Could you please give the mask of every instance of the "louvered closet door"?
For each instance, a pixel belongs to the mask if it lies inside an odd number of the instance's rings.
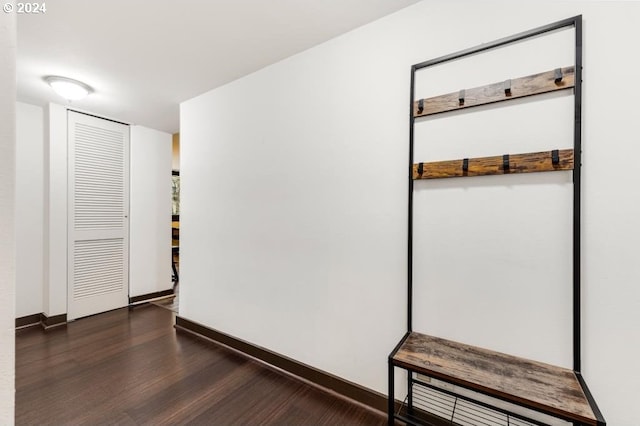
[[[70,111],[68,115],[69,171],[68,269],[68,319],[74,319],[128,305],[128,246],[129,174],[129,126]]]

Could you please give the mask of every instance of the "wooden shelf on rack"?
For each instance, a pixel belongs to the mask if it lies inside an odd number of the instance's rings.
[[[460,92],[455,92],[438,96],[414,101],[413,110],[414,117],[420,117],[498,102],[511,100],[529,96],[567,89],[574,87],[575,70],[573,66],[561,68],[562,74],[562,80],[556,81],[556,71],[553,70],[514,79],[508,81],[509,92],[505,92],[505,82],[501,82],[464,90],[464,103],[460,102]],[[422,101],[422,110],[418,107]]]
[[[393,364],[400,367],[511,402],[539,411],[555,415],[588,425],[597,425],[598,421],[575,372],[571,370],[451,341],[418,333],[412,331],[392,355]]]
[[[412,175],[414,180],[423,179],[431,179],[489,175],[523,173],[541,172],[550,171],[572,170],[574,166],[574,156],[573,149],[558,150],[558,164],[553,164],[553,151],[517,154],[509,155],[508,163],[509,167],[505,170],[503,156],[472,158],[468,159],[468,168],[465,172],[463,168],[464,159],[434,162],[418,163],[413,165]],[[422,164],[422,173],[420,173],[420,164]]]

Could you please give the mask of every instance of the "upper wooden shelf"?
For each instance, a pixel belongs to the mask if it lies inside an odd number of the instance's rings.
[[[574,371],[567,369],[451,341],[418,333],[412,331],[392,356],[393,364],[438,379],[490,395],[539,411],[558,416],[565,419],[588,425],[598,425],[597,418]]]
[[[464,90],[464,94],[461,91],[415,101],[413,105],[413,117],[418,117],[430,115],[504,101],[566,89],[574,87],[575,70],[573,66],[561,68],[561,79],[559,79],[558,70],[553,70],[483,86]]]

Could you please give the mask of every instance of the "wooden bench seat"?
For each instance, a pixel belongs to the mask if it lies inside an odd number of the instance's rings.
[[[596,426],[600,424],[575,372],[572,370],[480,348],[418,333],[414,332],[408,334],[405,340],[392,355],[392,363],[397,366],[511,402],[538,411],[583,424]]]

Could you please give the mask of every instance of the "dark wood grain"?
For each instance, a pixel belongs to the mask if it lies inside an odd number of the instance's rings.
[[[492,351],[414,332],[409,336],[393,357],[394,364],[420,373],[492,395],[535,409],[558,415],[589,425],[597,425],[597,420],[581,387],[573,371],[568,369]]]
[[[490,175],[541,172],[551,171],[572,170],[574,166],[574,157],[572,149],[559,150],[559,164],[552,164],[552,151],[517,154],[509,155],[509,168],[505,170],[503,166],[503,156],[497,156],[474,158],[470,158],[468,162],[468,171],[463,171],[463,159],[423,163],[422,174],[419,174],[419,163],[413,165],[413,179],[433,179],[457,177]]]
[[[459,103],[459,92],[455,92],[423,99],[423,110],[419,111],[419,100],[414,102],[413,109],[414,117],[427,116],[444,112],[468,108],[498,102],[567,89],[574,87],[575,68],[572,66],[562,68],[563,79],[556,83],[554,70],[548,71],[511,80],[511,89],[510,94],[505,94],[504,82],[500,82],[465,90],[464,104]]]
[[[170,311],[153,305],[144,305],[130,310],[122,309],[70,322],[67,326],[44,331],[39,326],[16,331],[16,425],[187,424],[248,424],[383,425],[387,421],[384,414],[318,388],[215,343],[184,333],[177,333],[173,327],[175,315]]]

